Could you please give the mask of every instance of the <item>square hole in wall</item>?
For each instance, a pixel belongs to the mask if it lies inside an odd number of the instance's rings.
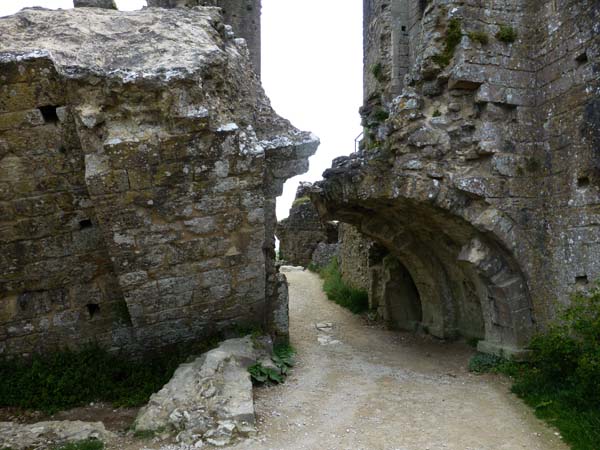
[[[79,222],[79,227],[80,229],[84,229],[93,227],[93,222],[89,219],[84,219],[80,221]]]
[[[49,105],[38,107],[42,115],[45,122],[46,123],[57,123],[59,122],[59,118],[57,112],[57,106]]]
[[[585,176],[582,176],[578,177],[577,182],[577,187],[580,189],[584,189],[588,188],[590,184],[590,180],[589,177],[584,175]]]
[[[587,52],[585,51],[582,52],[575,57],[575,61],[580,64],[584,64],[589,61],[588,60]]]
[[[95,315],[99,314],[100,310],[100,304],[90,303],[85,305],[90,319],[94,317]]]
[[[575,284],[578,286],[584,286],[588,285],[589,281],[587,275],[582,275],[580,276],[576,276],[575,279]]]

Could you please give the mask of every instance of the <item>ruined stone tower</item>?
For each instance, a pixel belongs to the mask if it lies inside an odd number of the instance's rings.
[[[313,191],[312,198],[325,218],[351,223],[380,246],[369,259],[372,306],[396,313],[396,323],[404,327],[420,327],[441,338],[463,336],[482,339],[478,347],[483,351],[517,353],[526,346],[533,332],[547,323],[576,290],[583,289],[600,277],[600,8],[597,0],[529,1],[365,0],[365,102],[361,111],[366,134],[361,151],[347,158],[339,158]]]
[[[260,77],[261,65],[261,0],[147,0],[148,6],[168,8],[183,7],[192,7],[200,5],[209,6],[216,6],[222,8],[224,23],[232,26],[236,35],[245,39],[249,50],[251,59],[256,72]]]

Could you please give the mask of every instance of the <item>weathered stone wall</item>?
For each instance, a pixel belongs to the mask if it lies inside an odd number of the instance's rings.
[[[340,271],[345,282],[358,289],[368,291],[370,286],[369,263],[369,250],[373,242],[360,233],[354,226],[344,223],[339,223],[339,263]]]
[[[280,258],[289,264],[307,267],[312,261],[313,254],[320,243],[331,244],[337,244],[338,238],[337,225],[332,223],[323,223],[308,195],[313,184],[301,182],[296,192],[296,196],[289,213],[289,217],[280,221],[276,228],[276,235],[280,242]]]
[[[148,9],[130,13],[85,8],[65,11],[29,10],[0,20],[0,230],[0,353],[7,355],[82,344],[93,340],[109,348],[136,351],[196,339],[239,323],[261,324],[280,334],[286,334],[285,279],[277,273],[274,264],[275,199],[287,178],[305,171],[319,141],[312,135],[299,131],[274,114],[252,70],[243,44],[223,28],[221,16],[215,8],[175,9]]]
[[[255,71],[260,77],[261,65],[261,0],[147,0],[148,6],[169,8],[180,7],[192,7],[201,5],[208,6],[216,6],[222,8],[222,12],[225,23],[232,26],[235,34],[245,39],[247,44]]]
[[[409,273],[422,305],[421,326],[440,337],[463,335],[483,338],[480,350],[513,352],[526,346],[533,331],[555,317],[559,303],[568,303],[571,293],[600,277],[600,233],[596,210],[600,192],[597,150],[600,130],[598,111],[600,88],[598,27],[600,7],[596,1],[533,2],[519,1],[488,3],[443,1],[415,2],[370,0],[366,2],[365,105],[363,112],[366,135],[361,152],[337,161],[311,196],[325,217],[347,221],[386,248]],[[392,49],[405,43],[391,38],[399,26],[408,32],[408,54]],[[495,37],[502,28],[517,33],[513,42]],[[397,81],[407,60],[410,68],[401,83]],[[379,61],[383,71],[375,77],[371,67]],[[452,48],[452,29],[459,31],[456,48]]]

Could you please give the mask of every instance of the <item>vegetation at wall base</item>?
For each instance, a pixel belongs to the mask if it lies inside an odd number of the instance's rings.
[[[135,360],[120,354],[111,354],[96,345],[90,345],[78,351],[67,350],[35,356],[29,360],[21,360],[13,359],[0,361],[0,407],[16,407],[33,410],[38,410],[48,414],[93,402],[107,402],[116,407],[130,407],[143,405],[147,402],[151,394],[159,390],[172,376],[176,368],[190,356],[200,354],[215,346],[219,340],[212,340],[194,345],[183,345]]]
[[[288,374],[289,370],[294,364],[294,359],[295,351],[291,345],[287,344],[279,344],[274,347],[273,354],[271,359],[276,368],[264,366],[261,362],[258,362],[248,368],[248,370],[254,383],[259,384],[263,384],[267,383],[278,384],[283,383]]]
[[[103,450],[104,446],[103,442],[95,439],[89,439],[66,444],[62,446],[56,448],[53,450]]]
[[[323,288],[328,298],[339,305],[348,309],[355,314],[359,314],[368,310],[369,306],[368,298],[368,294],[365,290],[356,289],[348,285],[342,278],[337,258],[334,257],[327,266],[320,270],[320,274],[324,281]]]
[[[600,285],[593,288],[588,294],[578,293],[573,297],[571,305],[565,309],[558,319],[545,333],[537,335],[530,341],[531,355],[529,361],[520,363],[488,355],[474,355],[468,367],[476,372],[492,372],[503,373],[512,377],[514,382],[512,391],[520,397],[535,410],[536,415],[557,428],[565,441],[570,444],[573,450],[598,450],[600,441]]]

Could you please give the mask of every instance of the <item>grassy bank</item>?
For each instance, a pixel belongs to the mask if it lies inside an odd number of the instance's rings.
[[[343,307],[348,309],[354,313],[358,314],[369,310],[368,295],[366,291],[354,288],[348,285],[342,278],[337,259],[334,257],[328,265],[319,270],[313,267],[309,267],[310,270],[318,272],[323,279],[323,288],[328,298]]]
[[[557,428],[565,441],[570,444],[573,450],[598,450],[600,446],[600,288],[596,287],[588,295],[578,294],[573,298],[571,306],[565,309],[556,322],[545,333],[535,336],[530,345],[532,353],[529,362],[519,363],[485,355],[477,355],[471,360],[470,369],[476,372],[498,372],[511,376],[514,382],[512,391],[534,409],[537,416]]]

